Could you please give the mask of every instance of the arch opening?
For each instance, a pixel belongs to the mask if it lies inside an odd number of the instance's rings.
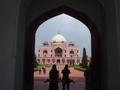
[[[70,84],[71,90],[75,89],[71,87],[74,87],[78,90],[80,89],[83,90],[85,89],[85,78],[84,73],[87,68],[88,67],[89,67],[88,63],[89,61],[90,64],[91,55],[91,35],[89,30],[86,25],[85,25],[80,21],[66,14],[61,14],[56,16],[55,16],[47,20],[38,26],[35,36],[35,52],[36,62],[38,62],[38,66],[37,64],[35,68],[34,66],[34,90],[41,89],[43,85],[42,83],[41,85],[42,80],[41,79],[46,79],[50,77],[49,74],[52,65],[56,64],[57,69],[59,72],[59,77],[63,78],[62,77],[62,70],[66,64],[69,66],[70,73],[70,77],[68,77],[78,83],[76,85]],[[82,61],[83,57],[83,48],[88,51],[87,52],[86,54],[88,58],[84,57],[84,61]],[[46,73],[40,73],[43,71],[39,68],[43,68],[43,65],[46,69]],[[39,50],[45,52],[45,51],[49,53],[45,55],[42,54],[44,53],[39,52]],[[46,60],[44,62],[42,61],[40,62],[37,60],[42,59]],[[59,82],[59,89],[61,90],[62,88],[62,87]],[[43,89],[43,90],[47,90],[47,87]],[[39,76],[39,82],[37,79]],[[39,86],[35,86],[38,85],[39,83]],[[46,86],[48,85],[46,84],[45,84]],[[88,62],[87,61],[85,60],[88,60]],[[78,39],[79,37],[79,41]],[[41,56],[38,56],[39,55]],[[44,78],[43,77],[44,75]],[[79,84],[80,83],[82,84]]]

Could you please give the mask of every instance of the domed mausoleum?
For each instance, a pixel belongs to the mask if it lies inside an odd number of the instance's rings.
[[[80,62],[80,53],[79,48],[77,48],[75,44],[71,42],[68,42],[65,38],[65,37],[60,34],[58,34],[54,36],[51,40],[51,42],[43,42],[42,46],[40,46],[40,48],[38,50],[36,57],[38,59],[36,59],[39,64],[67,64],[72,65],[77,64],[77,66]]]

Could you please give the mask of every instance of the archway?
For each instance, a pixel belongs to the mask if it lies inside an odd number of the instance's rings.
[[[98,55],[101,55],[100,50],[100,46],[99,48],[100,43],[99,36],[97,32],[97,28],[96,26],[89,17],[82,13],[76,11],[71,8],[65,6],[61,6],[63,7],[60,7],[46,13],[45,13],[39,17],[32,23],[31,22],[31,26],[30,24],[28,28],[27,26],[26,35],[26,42],[25,42],[26,44],[25,51],[26,49],[25,54],[25,66],[26,64],[24,71],[24,89],[27,90],[32,90],[33,86],[33,76],[32,71],[33,73],[33,67],[31,67],[33,64],[34,54],[34,50],[35,34],[35,30],[37,30],[38,25],[39,25],[46,20],[52,17],[60,14],[65,13],[83,22],[89,29],[91,33],[92,45],[93,49],[92,47],[92,60],[90,66],[92,70],[92,78],[91,76],[92,80],[92,84],[91,84],[93,88],[93,90],[99,90],[100,88],[100,65],[99,67],[100,63],[100,56]]]
[[[55,56],[58,57],[62,57],[62,49],[59,47],[55,49]]]

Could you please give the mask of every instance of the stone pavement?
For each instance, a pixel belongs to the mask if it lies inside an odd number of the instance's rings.
[[[43,82],[47,79],[45,78],[34,78],[34,90],[48,90],[49,83],[45,83]],[[70,86],[70,90],[84,90],[85,86],[84,82],[84,78],[71,78],[75,80],[75,83],[71,83]],[[62,86],[60,81],[59,86],[59,90],[62,90]]]
[[[85,86],[84,73],[80,71],[78,71],[73,68],[69,68],[71,73],[70,76],[70,78],[74,80],[75,82],[76,83],[71,83],[70,86],[70,90],[84,90]],[[50,66],[50,68],[46,68],[46,74],[42,74],[44,73],[42,71],[40,75],[38,71],[34,72],[34,90],[48,90],[49,83],[44,83],[44,81],[48,78],[49,72],[51,68]],[[58,69],[60,73],[59,73],[62,78],[61,70],[65,67],[62,65],[60,65],[56,68]],[[59,86],[59,90],[62,90],[62,86],[60,81]]]

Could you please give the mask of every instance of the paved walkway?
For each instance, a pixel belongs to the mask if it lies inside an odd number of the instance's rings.
[[[83,72],[81,72],[77,70],[76,70],[73,68],[69,68],[71,73],[70,76],[71,77],[84,77]],[[40,75],[38,71],[34,72],[34,77],[48,77],[50,69],[52,68],[50,67],[51,68],[46,68],[46,74],[42,74],[44,73],[42,71]],[[57,67],[57,71],[58,69],[59,71],[60,76],[62,76],[61,72],[64,67],[64,65],[60,65]]]
[[[35,78],[34,81],[34,90],[48,90],[49,83],[44,83],[45,79],[46,78]],[[84,90],[85,85],[84,82],[84,78],[77,78],[73,79],[77,82],[74,83],[71,83],[70,86],[70,90]],[[59,86],[59,90],[62,90],[62,86],[60,81]]]
[[[84,77],[83,72],[78,71],[73,68],[69,68],[71,72],[70,77],[72,79],[77,83],[71,83],[70,86],[70,90],[84,90],[85,85],[84,82]],[[49,72],[51,68],[46,68],[46,74],[42,74],[44,73],[42,71],[40,75],[38,71],[34,72],[34,90],[48,90],[48,84],[50,83],[44,83],[44,81],[48,78]],[[61,71],[64,67],[63,65],[62,65],[58,67],[57,67],[59,71],[60,73]],[[61,81],[59,84],[59,90],[63,90],[60,88],[62,88]],[[62,77],[62,74],[59,75]]]

